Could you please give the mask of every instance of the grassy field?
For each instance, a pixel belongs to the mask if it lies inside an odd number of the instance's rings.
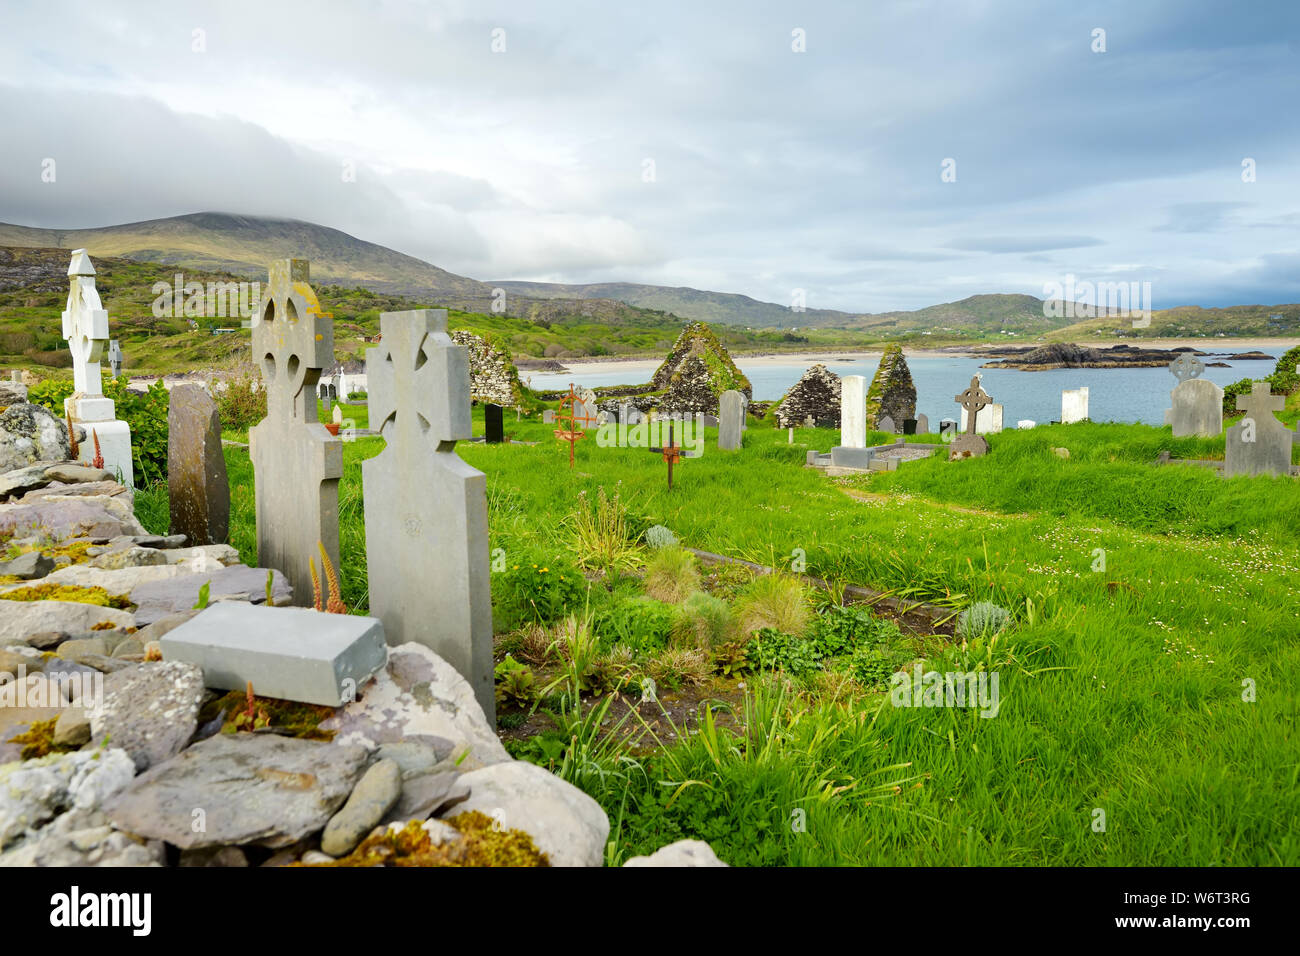
[[[991,456],[955,464],[933,459],[903,464],[897,472],[834,479],[802,466],[806,451],[838,444],[838,432],[798,428],[791,446],[785,432],[752,425],[741,452],[718,452],[711,431],[705,455],[679,465],[669,493],[663,461],[645,449],[599,447],[592,434],[578,444],[574,468],[548,425],[506,417],[506,432],[536,445],[459,444],[461,457],[487,474],[492,549],[507,563],[492,585],[500,651],[528,664],[528,678],[506,676],[501,719],[515,754],[543,763],[592,794],[611,815],[610,863],[687,836],[706,839],[729,863],[771,865],[1295,865],[1300,862],[1300,718],[1295,681],[1300,660],[1300,482],[1268,478],[1222,479],[1200,468],[1151,465],[1163,447],[1178,456],[1221,457],[1223,440],[1170,439],[1167,428],[1079,423],[990,436]],[[957,608],[988,600],[1012,612],[1011,627],[964,644],[860,617],[841,628],[826,600],[785,577],[779,595],[743,574],[692,570],[676,548],[652,552],[639,539],[652,524],[667,526],[683,544],[788,569],[803,557],[807,573]],[[938,671],[984,670],[1000,677],[1000,710],[989,720],[974,709],[895,707],[888,697],[888,673],[921,659]],[[357,610],[367,604],[360,462],[382,449],[380,438],[348,443],[340,495],[345,600]],[[255,562],[252,472],[245,450],[228,450],[233,506],[232,543]],[[165,524],[165,490],[138,496],[147,524]],[[647,674],[657,679],[660,702],[628,707]],[[540,569],[568,583],[538,585]],[[764,620],[773,626],[755,638],[745,630]]]

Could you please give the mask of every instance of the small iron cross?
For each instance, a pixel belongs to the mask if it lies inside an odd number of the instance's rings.
[[[670,418],[667,443],[664,447],[653,447],[649,449],[650,452],[660,454],[667,465],[668,471],[668,490],[672,490],[673,466],[682,459],[682,448],[674,442],[674,422]]]
[[[431,442],[437,451],[453,451],[456,441],[471,437],[470,405],[464,398],[469,392],[468,350],[455,344],[447,332],[447,311],[439,309],[385,313],[381,316],[382,344],[367,350],[367,382],[372,426],[391,444]]]
[[[961,393],[955,396],[954,400],[968,412],[968,421],[966,433],[972,435],[976,433],[976,418],[978,411],[991,404],[991,397],[983,390],[978,374],[972,378],[970,386]]]
[[[287,259],[272,262],[269,272],[269,280],[258,315],[253,322],[252,339],[254,358],[260,366],[268,397],[268,417],[307,423],[317,423],[315,387],[322,370],[333,362],[333,324],[331,315],[324,312],[309,282],[309,264],[307,260]]]
[[[1184,352],[1169,365],[1169,370],[1178,380],[1180,384],[1185,381],[1199,377],[1205,370],[1205,364],[1189,352]]]
[[[595,423],[596,419],[586,414],[586,404],[583,405],[584,411],[582,415],[577,415],[576,410],[577,403],[581,400],[574,391],[574,386],[571,382],[569,392],[561,401],[560,410],[556,418],[556,425],[562,425],[567,420],[568,428],[557,428],[554,433],[558,440],[569,442],[570,467],[573,468],[575,442],[586,436],[577,423],[582,422],[586,424]],[[564,413],[566,405],[569,409],[567,418]]]

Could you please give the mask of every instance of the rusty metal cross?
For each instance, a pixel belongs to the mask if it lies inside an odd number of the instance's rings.
[[[654,453],[659,453],[667,464],[668,472],[668,488],[671,492],[674,465],[682,459],[682,448],[674,442],[674,422],[670,418],[667,442],[664,447],[653,447],[648,450]]]

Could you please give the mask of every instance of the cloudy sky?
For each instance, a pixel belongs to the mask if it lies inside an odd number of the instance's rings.
[[[97,2],[18,5],[0,0],[0,221],[47,227],[90,227],[209,210],[303,219],[331,226],[476,278],[585,282],[625,280],[738,292],[785,304],[803,288],[808,306],[863,311],[915,308],[987,291],[1042,294],[1048,281],[1151,281],[1153,306],[1300,302],[1300,4],[1293,0],[1023,0],[908,0],[860,2],[492,2]],[[56,160],[56,182],[42,182],[42,162]]]

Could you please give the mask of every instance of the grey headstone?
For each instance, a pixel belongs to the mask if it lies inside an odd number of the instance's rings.
[[[196,384],[181,384],[170,389],[168,409],[168,485],[171,532],[184,535],[195,546],[225,543],[228,537],[230,500],[227,472],[221,439],[221,428],[217,406],[205,388]]]
[[[455,452],[455,441],[471,437],[469,351],[450,340],[445,309],[381,314],[382,345],[367,351],[371,421],[380,423],[386,449],[362,464],[371,612],[382,620],[389,643],[420,642],[450,663],[469,683],[490,722],[495,712],[489,554],[485,475],[464,462]]]
[[[734,450],[741,448],[745,399],[743,393],[735,390],[727,390],[722,393],[720,400],[718,446],[719,450]]]
[[[930,427],[928,417],[924,414],[918,414],[916,421],[915,434],[930,434]]]
[[[160,638],[164,660],[188,662],[201,668],[206,687],[242,691],[251,680],[255,695],[335,707],[356,698],[359,688],[388,661],[383,625],[377,618],[319,612],[310,609],[265,607],[226,601],[210,607]]]
[[[1247,413],[1240,422],[1226,431],[1223,476],[1270,474],[1277,475],[1289,474],[1291,463],[1292,434],[1273,414],[1285,408],[1285,397],[1272,396],[1269,382],[1255,382],[1251,393],[1237,397],[1237,407]]]
[[[702,425],[705,427],[710,427],[717,428],[720,424],[720,420],[718,416],[716,416],[705,414],[702,418]]]
[[[898,430],[891,416],[885,415],[878,420],[876,430],[882,432],[890,434],[895,434]]]
[[[259,315],[253,320],[253,354],[258,357],[267,393],[267,418],[250,430],[250,452],[255,468],[256,521],[259,563],[283,571],[299,604],[307,604],[312,597],[310,561],[319,561],[318,543],[323,546],[335,568],[339,568],[338,481],[342,474],[342,442],[319,423],[314,387],[323,368],[333,364],[333,321],[322,309],[309,283],[309,262],[289,259],[273,262]]]
[[[1172,427],[1173,437],[1199,436],[1204,437],[1216,437],[1223,432],[1223,389],[1204,378],[1188,377],[1181,381],[1171,392],[1172,408],[1167,412],[1168,422]]]
[[[873,456],[873,450],[869,448],[854,448],[842,446],[836,446],[831,449],[831,464],[837,467],[864,469],[869,469]]]
[[[628,405],[623,407],[619,417],[620,423],[625,421],[629,426],[641,424],[644,420],[644,415],[637,407]]]
[[[543,410],[542,420],[544,424],[554,424],[556,420],[556,414],[554,410],[550,409]]]

